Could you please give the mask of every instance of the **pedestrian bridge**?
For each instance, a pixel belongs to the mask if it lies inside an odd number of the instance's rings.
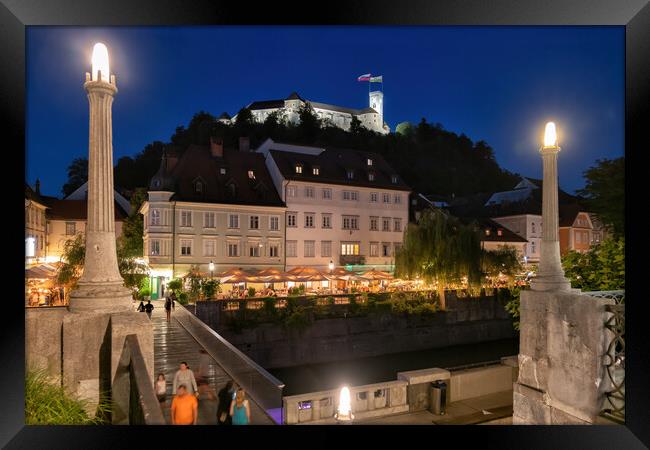
[[[206,392],[200,394],[198,424],[208,425],[217,423],[216,413],[217,407],[216,393],[230,380],[245,390],[251,406],[251,424],[260,425],[280,424],[282,420],[282,390],[284,385],[202,322],[180,304],[171,312],[171,320],[167,323],[163,300],[153,301],[154,309],[151,316],[154,332],[154,380],[159,373],[164,373],[167,381],[167,399],[163,412],[166,422],[171,424],[170,409],[172,397],[172,381],[181,361],[185,361],[197,376],[202,348],[209,354],[208,381],[209,388],[216,397],[212,400]]]

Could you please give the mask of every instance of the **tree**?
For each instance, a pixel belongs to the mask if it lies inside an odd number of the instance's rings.
[[[138,211],[141,206],[147,199],[147,191],[143,188],[137,188],[134,192],[130,200],[131,212],[129,216],[124,222],[122,230],[122,234],[118,239],[120,246],[123,250],[126,257],[133,258],[143,256],[143,217]]]
[[[297,128],[303,140],[309,142],[313,142],[319,133],[322,123],[315,113],[312,107],[309,103],[305,103],[299,108],[298,113],[300,122]]]
[[[68,181],[62,186],[62,191],[65,198],[85,183],[88,179],[88,158],[80,157],[74,159],[68,167]]]
[[[610,237],[592,247],[587,253],[569,252],[562,258],[562,262],[566,277],[570,279],[572,287],[581,289],[585,291],[614,290],[625,289],[625,237]]]
[[[501,274],[511,277],[513,276],[521,270],[521,263],[516,248],[512,246],[502,245],[497,250],[485,251],[483,252],[482,269],[485,275],[489,277],[495,277]]]
[[[395,131],[398,134],[407,137],[409,137],[413,135],[413,126],[409,123],[411,122],[402,122],[397,125]]]
[[[239,129],[243,129],[247,130],[251,128],[255,121],[254,120],[251,110],[247,108],[243,108],[239,110],[239,111],[236,117],[235,124],[235,128]]]
[[[364,129],[361,122],[356,116],[352,116],[350,127],[349,131],[353,134],[357,135],[361,133]]]
[[[221,288],[220,287],[220,280],[206,279],[201,282],[201,291],[205,300],[213,298],[214,294],[220,292]]]
[[[597,215],[604,224],[609,226],[615,235],[620,236],[624,235],[624,218],[625,188],[624,184],[625,172],[625,162],[624,157],[611,160],[605,159],[597,160],[597,164],[585,171],[583,175],[586,181],[585,189],[577,190],[577,194],[585,198],[584,204],[590,211]]]
[[[423,212],[416,226],[410,223],[405,234],[403,246],[395,257],[395,276],[411,279],[417,277],[421,277],[427,282],[437,282],[440,299],[441,309],[446,309],[444,291],[450,284],[462,282],[463,278],[467,278],[467,283],[472,287],[480,286],[481,276],[481,248],[479,236],[471,225],[464,225],[457,219],[438,210],[431,209]]]

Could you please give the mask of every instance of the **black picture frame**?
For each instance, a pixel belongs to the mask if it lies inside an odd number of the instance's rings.
[[[187,446],[221,444],[225,436],[249,443],[261,435],[267,444],[291,445],[317,444],[339,445],[339,438],[381,442],[389,436],[398,438],[400,447],[437,443],[443,439],[458,443],[471,439],[481,446],[504,448],[641,448],[650,445],[649,384],[650,358],[641,285],[645,249],[642,228],[645,224],[639,211],[644,206],[643,189],[634,189],[648,177],[643,153],[649,151],[647,122],[650,76],[650,7],[647,0],[578,0],[569,2],[524,0],[406,1],[340,1],[288,4],[198,0],[192,2],[180,0],[99,0],[73,1],[2,0],[0,7],[0,102],[4,139],[5,175],[19,172],[13,167],[26,163],[20,150],[25,145],[25,27],[43,25],[115,26],[122,25],[211,25],[232,24],[331,25],[601,25],[624,26],[626,31],[626,125],[625,129],[626,179],[626,238],[635,244],[628,247],[627,316],[626,426],[567,426],[543,427],[517,426],[465,427],[267,427],[263,429],[216,431],[211,427],[198,427],[182,432],[171,427],[37,427],[24,425],[24,313],[19,290],[19,256],[25,252],[22,239],[9,238],[4,241],[12,246],[6,265],[12,288],[3,303],[4,320],[0,330],[0,340],[3,350],[3,394],[0,444],[9,448],[131,448],[143,437],[151,445],[157,438],[171,445],[175,441]],[[17,194],[10,197],[14,217],[19,217]],[[15,181],[5,185],[17,191],[22,184]],[[20,227],[19,219],[11,219],[12,226]],[[196,444],[199,438],[207,438],[207,444]]]

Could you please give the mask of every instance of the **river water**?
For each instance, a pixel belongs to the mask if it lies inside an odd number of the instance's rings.
[[[267,370],[285,384],[283,395],[287,396],[338,388],[343,385],[354,386],[396,380],[398,372],[438,367],[444,368],[495,360],[504,357],[518,354],[520,340],[516,338],[440,348],[383,355],[352,360],[272,369]]]

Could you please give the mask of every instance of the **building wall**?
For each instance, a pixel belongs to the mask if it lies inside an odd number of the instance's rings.
[[[287,205],[287,215],[296,214],[296,227],[287,225],[286,241],[296,241],[296,257],[287,256],[286,264],[288,269],[297,266],[315,266],[326,269],[331,260],[335,266],[340,266],[341,242],[359,242],[359,255],[365,256],[365,265],[381,266],[388,270],[394,263],[395,244],[402,245],[404,232],[408,222],[408,192],[381,188],[370,188],[298,181],[287,181],[282,194]],[[358,229],[354,230],[343,229],[343,216],[356,216],[358,220]],[[305,241],[314,241],[314,256],[305,256]],[[358,200],[343,200],[344,190],[357,192]],[[370,231],[370,217],[377,217],[377,231]],[[323,228],[323,215],[330,215],[331,228]],[[306,215],[314,215],[314,227],[306,227]],[[323,253],[323,241],[330,242],[331,254]],[[382,231],[382,218],[389,219],[389,231]],[[377,245],[377,256],[371,256],[371,242]],[[386,257],[382,255],[382,244],[388,245],[389,253]],[[323,199],[324,189],[331,190],[331,199]],[[306,197],[306,188],[313,188],[314,198]],[[383,203],[383,193],[389,194],[390,203]],[[371,193],[377,193],[377,202],[370,202]],[[295,187],[297,197],[289,197],[288,193]],[[400,221],[399,231],[395,231],[395,218]],[[395,203],[395,196],[399,196],[401,203]]]
[[[25,255],[28,263],[45,257],[47,253],[47,242],[46,238],[47,232],[47,224],[45,212],[46,208],[42,205],[31,200],[25,210]],[[34,238],[33,255],[31,243],[28,243],[28,238]]]
[[[56,260],[58,261],[64,252],[65,246],[65,242],[70,239],[73,239],[75,234],[80,233],[85,233],[86,224],[86,220],[69,220],[52,219],[48,220],[47,251],[48,260]],[[122,235],[123,221],[119,220],[115,220],[115,227],[116,239]],[[67,234],[67,223],[74,224],[74,234]]]
[[[527,258],[529,262],[538,262],[541,254],[542,228],[542,220],[541,215],[533,215],[527,214],[523,215],[499,217],[492,219],[522,237],[528,240],[528,243],[524,243],[524,254]]]
[[[176,202],[174,214],[174,205],[163,196],[150,192],[149,201],[145,202],[140,211],[144,217],[144,258],[154,270],[169,272],[168,277],[177,276],[187,272],[190,266],[198,264],[203,272],[208,272],[210,260],[215,264],[215,272],[219,272],[235,267],[260,269],[270,267],[284,268],[284,224],[285,216],[283,207],[248,206],[207,203]],[[191,227],[182,226],[182,216],[184,210],[192,216]],[[160,225],[151,225],[152,210],[160,210]],[[207,227],[204,218],[205,213],[214,213],[214,227]],[[191,241],[191,255],[182,254],[182,241]],[[257,216],[259,220],[259,229],[250,229],[250,216]],[[238,244],[238,256],[229,256],[229,244]],[[229,215],[238,216],[238,228],[230,228]],[[152,241],[159,241],[160,248],[159,255],[152,254]],[[276,217],[278,221],[278,230],[270,230],[271,217]],[[250,247],[258,248],[259,256],[250,256]],[[206,242],[213,242],[214,254],[209,253]],[[271,256],[271,246],[277,247],[277,256]],[[176,273],[171,275],[172,265]],[[172,262],[172,251],[175,256]]]

